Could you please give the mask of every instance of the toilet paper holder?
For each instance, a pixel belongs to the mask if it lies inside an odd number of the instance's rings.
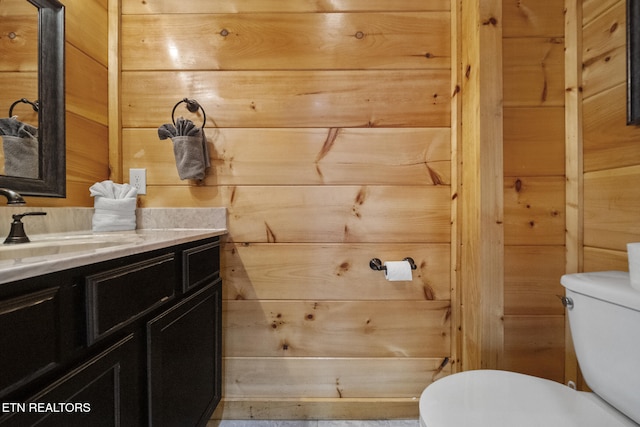
[[[369,265],[372,270],[381,271],[386,271],[386,266],[383,265],[382,261],[378,258],[373,258],[372,260],[371,258]],[[416,270],[418,268],[417,267],[412,257],[406,257],[402,260],[409,262],[410,265],[412,270]]]

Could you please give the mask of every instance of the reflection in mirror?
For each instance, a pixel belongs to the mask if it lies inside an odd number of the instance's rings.
[[[7,118],[0,118],[0,137],[2,140],[2,156],[4,160],[4,175],[37,179],[40,175],[39,168],[39,151],[38,128],[20,119],[13,111],[13,107],[20,103],[30,104],[36,113],[38,110],[38,102],[32,102],[24,98],[11,104]]]
[[[9,74],[0,87],[0,138],[2,142],[0,149],[0,174],[37,179],[40,175],[39,162],[37,99],[38,91],[38,9],[33,5],[23,0],[0,1],[0,51],[3,60],[0,64],[0,72]]]
[[[7,187],[26,195],[64,197],[66,189],[65,152],[64,53],[64,6],[56,0],[0,0],[0,55],[3,59],[0,63],[0,137],[2,141],[0,148],[0,187]]]

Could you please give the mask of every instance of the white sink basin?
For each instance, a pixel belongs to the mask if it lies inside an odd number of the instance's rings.
[[[109,247],[136,243],[142,241],[141,237],[135,234],[83,234],[81,235],[73,235],[63,236],[61,235],[40,237],[36,236],[31,239],[31,242],[18,244],[6,244],[0,245],[0,261],[7,260],[46,256],[83,251],[91,251]]]

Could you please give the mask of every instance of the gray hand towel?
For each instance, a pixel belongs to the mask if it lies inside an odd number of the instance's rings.
[[[16,117],[0,119],[0,135],[3,141],[3,145],[5,164],[5,175],[38,179],[39,175],[39,145],[37,128],[25,123],[20,122]]]
[[[190,120],[179,118],[174,126],[170,124],[166,124],[159,127],[158,132],[160,140],[168,139],[172,139],[174,153],[178,174],[181,180],[191,179],[200,180],[204,179],[206,175],[206,169],[210,166],[210,162],[207,142],[204,130],[196,127]]]

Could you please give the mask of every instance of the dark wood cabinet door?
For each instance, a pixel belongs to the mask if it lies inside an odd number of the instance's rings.
[[[98,355],[67,374],[19,406],[14,406],[10,415],[0,421],[1,426],[24,427],[28,426],[49,427],[103,427],[137,426],[143,424],[140,398],[139,363],[140,346],[133,334],[119,341]]]
[[[59,286],[29,293],[23,296],[0,300],[0,398],[17,388],[56,367],[60,361],[60,344],[61,335]]]
[[[147,323],[147,342],[149,405],[149,426],[164,427],[204,426],[221,398],[221,296],[221,283],[219,278],[188,297],[184,300]]]

